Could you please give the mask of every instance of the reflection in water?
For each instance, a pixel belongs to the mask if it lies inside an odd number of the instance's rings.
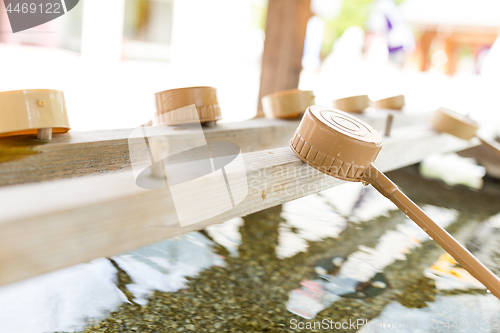
[[[435,282],[436,289],[441,290],[458,290],[481,289],[485,289],[485,287],[466,270],[460,266],[452,256],[447,253],[443,253],[433,265],[424,271],[424,275],[434,280]]]
[[[360,246],[359,250],[351,255],[345,264],[341,267],[340,274],[341,275],[360,281],[366,281],[370,278],[377,272],[381,271],[396,260],[406,260],[405,254],[409,253],[422,242],[429,239],[427,234],[411,220],[407,219],[402,223],[397,225],[395,230],[389,230],[380,238],[377,245],[374,249],[364,246]],[[439,226],[445,228],[455,221],[458,216],[456,211],[429,205],[424,205],[423,209]]]
[[[127,289],[134,295],[136,303],[143,305],[147,303],[147,298],[153,291],[157,290],[167,292],[174,292],[186,287],[186,276],[195,276],[201,271],[212,266],[225,266],[224,260],[218,255],[213,252],[212,247],[214,243],[198,232],[193,232],[180,237],[160,242],[128,253],[113,257],[113,258],[122,269],[127,272],[133,282],[127,285]]]
[[[116,270],[107,259],[102,258],[94,260],[90,263],[77,265],[0,288],[0,333],[35,333],[59,331],[73,331],[80,330],[87,326],[89,320],[97,320],[106,316],[109,310],[114,309],[127,300],[125,295],[115,286]]]
[[[205,229],[209,236],[218,244],[224,247],[232,256],[237,257],[238,255],[238,247],[242,241],[242,237],[239,228],[244,225],[244,220],[241,218],[235,218],[221,224],[213,225]]]
[[[279,243],[276,249],[277,258],[288,258],[298,253],[307,251],[309,242],[330,238],[336,238],[346,227],[348,222],[358,223],[368,221],[381,216],[388,216],[389,211],[398,209],[391,201],[382,196],[373,187],[366,187],[358,183],[345,183],[341,187],[331,189],[284,204],[281,216],[285,221],[279,225]]]
[[[467,244],[468,249],[480,260],[496,274],[500,274],[500,214],[496,214],[477,226],[473,231]],[[424,275],[435,280],[435,285],[438,290],[457,290],[480,289],[486,289],[483,285],[457,263],[456,260],[447,253],[444,253],[433,265],[424,271]]]
[[[341,186],[326,190],[321,192],[321,196],[323,196],[327,199],[328,203],[332,205],[335,211],[345,217],[350,217],[364,192],[369,191],[374,189],[372,188],[363,186],[361,183],[353,182],[347,182]]]
[[[491,217],[483,223],[478,226],[474,231],[469,243],[469,246],[472,252],[487,266],[498,275],[500,275],[500,213]]]
[[[497,332],[500,328],[500,300],[491,295],[459,295],[455,296],[438,296],[434,302],[428,303],[428,307],[417,309],[411,308],[407,308],[396,302],[387,305],[379,316],[365,325],[359,332],[362,333],[393,332],[397,329],[397,333],[455,332],[459,333],[482,332]]]
[[[388,321],[437,318],[448,319],[464,311],[478,319],[477,313],[499,310],[497,301],[490,295],[447,297],[438,294],[437,303],[432,303],[437,293],[433,282],[421,275],[425,268],[431,266],[443,251],[409,219],[405,219],[403,213],[390,211],[397,208],[372,188],[353,183],[346,184],[299,200],[246,217],[208,228],[206,235],[227,249],[231,255],[224,259],[213,252],[222,250],[201,233],[192,233],[180,238],[165,241],[112,258],[124,272],[116,279],[117,270],[104,258],[0,289],[0,333],[36,333],[74,330],[84,327],[87,319],[108,317],[85,331],[90,332],[155,332],[194,331],[288,332],[290,320],[299,318],[285,308],[293,302],[295,307],[317,320],[374,319]],[[391,177],[398,178],[406,192],[418,201],[458,209],[461,217],[448,229],[453,233],[470,230],[476,221],[481,221],[498,212],[498,198],[483,192],[472,192],[463,188],[445,189],[440,185],[395,172]],[[500,268],[498,250],[500,214],[477,226],[472,234],[471,249],[494,269]],[[458,215],[455,211],[426,205],[425,210],[443,225],[451,224]],[[412,307],[430,305],[428,309],[406,309],[395,300]],[[138,306],[130,304],[116,284],[125,291]],[[365,300],[353,299],[360,290],[370,298]],[[325,259],[333,265],[316,269]],[[388,214],[389,218],[376,218]]]
[[[321,195],[326,197],[329,203],[334,207],[336,211],[340,212],[343,216],[348,217],[350,222],[364,222],[372,220],[382,216],[389,216],[389,212],[392,210],[398,210],[398,208],[388,199],[383,196],[371,186],[364,186],[360,183],[346,183],[340,187],[331,189],[321,192]]]
[[[278,258],[287,258],[292,256],[299,252],[305,252],[308,247],[308,242],[313,241],[319,241],[326,238],[332,237],[337,237],[345,228],[347,224],[346,219],[334,211],[320,195],[311,195],[283,205],[281,216],[285,221],[279,224],[279,241],[275,251]]]
[[[397,260],[405,260],[408,253],[425,241],[429,239],[428,235],[412,221],[408,219],[396,226],[396,230],[389,230],[380,238],[375,248],[360,246],[358,251],[352,253],[342,265],[336,275],[321,275],[322,279],[301,282],[302,288],[291,292],[287,307],[290,312],[307,319],[313,319],[318,312],[324,309],[343,296],[357,292],[357,287],[361,284],[371,280],[375,275]],[[422,208],[436,223],[445,228],[457,219],[458,213],[453,210],[427,205]]]
[[[424,177],[436,179],[443,181],[449,186],[452,186],[460,184],[466,186],[476,189],[481,189],[483,186],[483,178],[486,173],[486,169],[482,166],[477,165],[476,159],[461,157],[455,153],[450,153],[448,154],[437,154],[428,156],[421,162],[419,170]]]
[[[36,333],[60,331],[71,332],[82,330],[91,322],[105,318],[110,312],[115,310],[122,304],[128,302],[126,297],[116,286],[116,269],[109,260],[102,258],[87,264],[81,264],[0,288],[0,333]],[[201,271],[212,266],[225,266],[224,260],[212,251],[213,243],[200,233],[194,232],[178,238],[166,240],[113,258],[132,279],[133,282],[125,287],[135,296],[134,302],[142,305],[147,303],[147,297],[155,290],[174,292],[186,287],[186,277],[196,275]]]

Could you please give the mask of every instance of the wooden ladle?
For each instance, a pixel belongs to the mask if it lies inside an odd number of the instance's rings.
[[[308,108],[299,126],[290,142],[291,149],[300,159],[323,173],[343,180],[370,184],[382,194],[388,198],[409,217],[477,279],[487,287],[493,295],[500,298],[500,279],[485,266],[445,230],[437,224],[419,207],[412,201],[385,175],[373,164],[383,144],[382,136],[370,126],[362,121],[344,112],[315,105]]]
[[[479,139],[483,145],[487,147],[499,155],[500,155],[500,143],[496,142],[496,141],[484,139],[477,135],[477,131],[480,125],[475,121],[467,116],[458,113],[448,109],[440,107],[435,113],[432,122],[435,129],[440,132],[448,133],[464,140],[469,140],[475,137]]]

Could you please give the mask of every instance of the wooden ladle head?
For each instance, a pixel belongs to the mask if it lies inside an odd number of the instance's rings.
[[[264,96],[262,99],[262,104],[264,112],[267,118],[273,118],[286,119],[299,118],[307,107],[315,104],[315,97],[313,92],[295,89],[278,92]]]
[[[372,102],[372,106],[379,108],[385,109],[400,110],[405,106],[405,99],[404,95],[397,95],[390,97],[386,98],[377,100]]]
[[[0,137],[7,136],[24,135],[37,134],[39,139],[48,140],[52,139],[52,133],[65,133],[69,131],[70,127],[64,94],[62,91],[47,89],[27,89],[23,90],[0,92]]]
[[[374,161],[382,147],[383,141],[382,136],[369,125],[345,112],[320,106],[314,105],[307,109],[301,122],[290,143],[291,148],[300,159],[317,169],[334,177],[349,181],[360,182],[367,166]]]
[[[435,112],[432,122],[433,126],[437,131],[447,133],[455,136],[465,140],[469,140],[476,136],[476,133],[479,127],[477,122],[468,117],[448,109],[441,107]]]
[[[193,123],[212,123],[222,119],[221,110],[219,103],[217,89],[213,87],[203,86],[191,87],[167,90],[155,94],[157,108],[153,120],[153,125],[177,125]],[[190,111],[193,109],[185,107],[195,105],[197,111],[197,115]]]
[[[369,107],[370,101],[368,95],[355,95],[357,96],[352,96],[338,99],[333,101],[333,107],[339,110],[352,113],[362,113],[365,108]]]

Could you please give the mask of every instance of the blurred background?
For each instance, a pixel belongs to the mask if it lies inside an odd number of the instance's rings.
[[[82,0],[75,8],[62,17],[30,30],[13,34],[5,10],[0,10],[0,91],[37,88],[59,89],[65,91],[72,127],[75,131],[111,128],[131,128],[151,120],[154,107],[153,93],[173,88],[198,85],[211,85],[218,88],[225,122],[253,118],[257,111],[268,2],[265,0]],[[500,82],[500,1],[489,0],[311,0],[311,16],[307,25],[299,88],[315,90],[318,104],[331,105],[332,99],[357,94],[368,94],[375,99],[405,93],[409,110],[431,111],[441,105],[483,120],[491,116],[499,121],[500,110],[496,98]]]

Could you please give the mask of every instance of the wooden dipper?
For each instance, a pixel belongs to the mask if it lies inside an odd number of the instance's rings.
[[[390,179],[375,167],[373,163],[382,147],[383,141],[381,135],[370,126],[362,121],[344,112],[315,105],[308,108],[299,126],[290,142],[290,146],[293,152],[303,161],[322,172],[339,179],[370,184],[382,194],[388,198],[452,256],[477,279],[487,287],[493,295],[500,298],[500,279],[452,237],[449,233],[434,222],[430,217],[405,195],[398,188]]]
[[[201,86],[199,87],[191,87],[168,90],[161,92],[155,94],[156,100],[157,110],[153,119],[153,125],[176,125],[194,123],[199,122],[208,126],[214,126],[215,122],[222,119],[221,110],[218,99],[217,88]],[[181,112],[171,112],[191,105],[195,105],[198,115],[192,113],[190,108],[187,108]]]
[[[333,107],[340,110],[351,113],[360,113],[369,106],[370,101],[369,100],[368,95],[359,95],[355,96],[352,96],[339,99],[333,101]]]
[[[372,101],[372,106],[379,108],[395,110],[401,110],[405,105],[405,99],[404,95],[396,95],[398,96],[394,96],[374,101]]]
[[[286,119],[299,118],[304,112],[304,110],[310,106],[315,104],[315,97],[312,91],[306,91],[295,89],[287,90],[267,95],[262,98],[262,104],[264,112],[267,118],[273,118]]]
[[[0,92],[0,137],[22,135],[37,134],[37,137],[42,140],[52,140],[52,133],[64,133],[69,131],[70,127],[64,95],[62,91],[47,89],[27,89],[12,91]]]
[[[482,144],[490,149],[499,155],[500,155],[500,143],[493,140],[484,139],[477,135],[477,131],[479,127],[477,122],[468,117],[448,109],[440,107],[435,113],[432,122],[434,128],[438,131],[453,135],[464,140],[469,140],[476,137],[480,140]]]

